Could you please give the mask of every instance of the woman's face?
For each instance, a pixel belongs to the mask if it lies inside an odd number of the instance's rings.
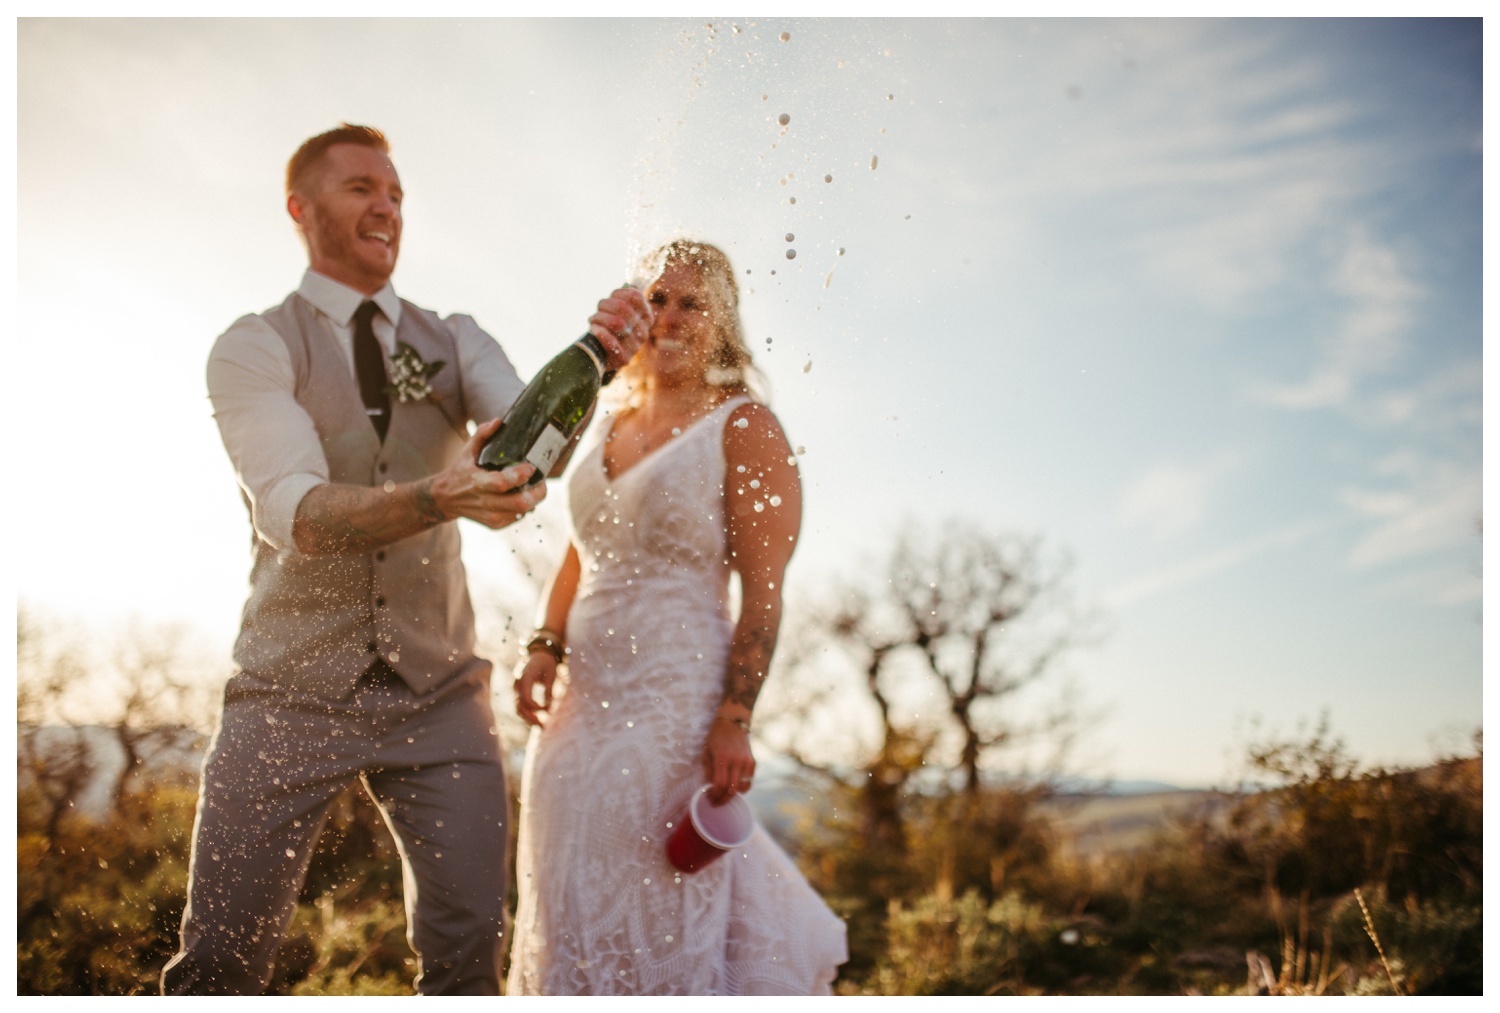
[[[703,383],[717,338],[717,329],[711,313],[711,303],[699,269],[673,262],[647,290],[647,297],[655,315],[647,343],[642,351],[645,364],[656,381],[674,385],[689,382]]]

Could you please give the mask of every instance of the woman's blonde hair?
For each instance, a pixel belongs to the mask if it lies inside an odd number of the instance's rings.
[[[713,245],[686,239],[677,239],[655,250],[643,260],[641,276],[655,280],[671,266],[685,266],[697,271],[703,282],[709,305],[709,317],[715,331],[715,342],[704,377],[706,384],[749,396],[760,402],[765,402],[765,378],[755,366],[745,341],[738,306],[739,293],[732,266],[724,253]],[[642,401],[644,388],[644,367],[638,357],[621,370],[611,390],[619,389],[618,399],[626,406],[635,407]]]

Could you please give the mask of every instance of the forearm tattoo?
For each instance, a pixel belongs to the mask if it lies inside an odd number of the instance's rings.
[[[723,702],[741,705],[748,711],[752,711],[766,678],[777,638],[776,626],[755,626],[739,630],[730,648]]]
[[[295,528],[300,528],[299,544],[304,550],[324,554],[348,554],[368,552],[447,521],[437,504],[430,478],[413,486],[409,506],[404,498],[365,488],[330,485],[319,487],[307,496],[299,510]]]
[[[437,504],[433,491],[433,482],[430,478],[419,483],[414,490],[414,501],[418,515],[423,521],[434,525],[444,523],[447,519]]]

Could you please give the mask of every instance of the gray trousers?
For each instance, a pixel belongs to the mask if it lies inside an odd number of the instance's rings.
[[[221,724],[204,761],[180,951],[161,973],[163,994],[259,994],[270,981],[278,946],[289,923],[331,804],[345,786],[358,777],[384,815],[402,856],[408,940],[419,959],[418,988],[423,994],[498,994],[505,895],[507,794],[486,675],[462,679],[419,697],[390,673],[366,675],[350,700],[332,702],[263,683],[242,672],[226,687]]]

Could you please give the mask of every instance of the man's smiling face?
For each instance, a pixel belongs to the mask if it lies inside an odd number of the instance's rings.
[[[386,284],[394,270],[400,247],[402,190],[394,166],[386,154],[372,147],[345,143],[328,148],[311,174],[305,193],[293,192],[288,201],[288,209],[304,231],[312,270],[371,295]]]

